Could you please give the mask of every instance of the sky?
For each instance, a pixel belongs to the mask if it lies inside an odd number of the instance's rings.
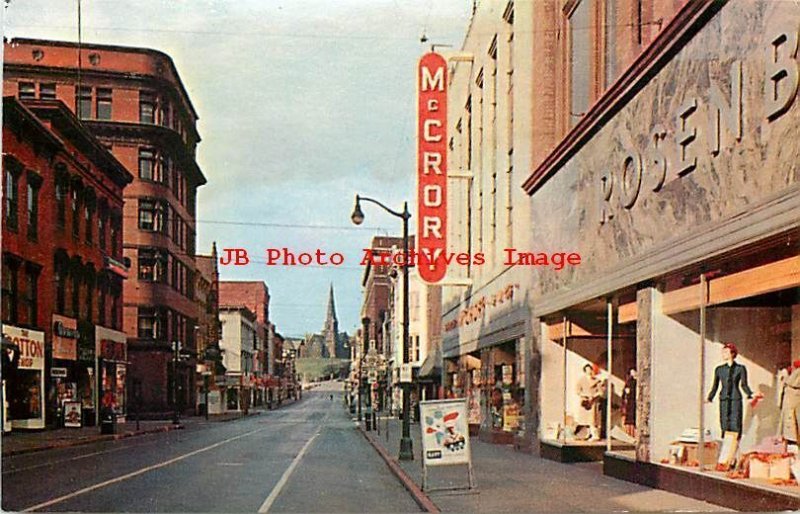
[[[473,0],[83,0],[81,6],[83,42],[154,48],[171,55],[199,116],[198,162],[209,183],[198,190],[197,252],[208,254],[214,241],[219,249],[245,247],[251,259],[249,266],[220,266],[221,280],[265,280],[271,294],[270,317],[283,335],[297,336],[322,330],[329,285],[334,284],[340,329],[353,333],[358,324],[361,301],[362,253],[374,235],[400,235],[401,222],[369,204],[362,205],[366,219],[360,228],[349,222],[356,193],[373,197],[400,211],[407,199],[413,214],[415,159],[415,68],[417,60],[434,43],[461,46],[469,21]],[[77,0],[4,0],[4,36],[77,41]],[[285,247],[296,254],[306,251],[342,252],[346,260],[339,266],[301,267],[266,266],[265,250]]]

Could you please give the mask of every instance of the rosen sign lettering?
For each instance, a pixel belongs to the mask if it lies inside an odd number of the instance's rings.
[[[436,283],[443,279],[447,270],[447,264],[444,258],[446,249],[447,193],[447,62],[441,55],[431,52],[422,56],[418,64],[417,77],[418,103],[418,148],[417,173],[418,195],[417,199],[418,211],[417,244],[420,260],[418,268],[421,278],[427,283]]]

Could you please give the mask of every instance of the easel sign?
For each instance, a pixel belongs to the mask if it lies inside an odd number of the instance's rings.
[[[472,490],[476,488],[471,458],[467,410],[467,399],[455,399],[424,401],[420,402],[422,452],[423,458],[423,471],[422,490],[428,492],[435,491]],[[432,489],[428,487],[428,468],[434,466],[466,465],[468,473],[468,485],[444,488]]]

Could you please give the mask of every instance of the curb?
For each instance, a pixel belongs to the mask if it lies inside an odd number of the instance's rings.
[[[388,454],[386,450],[381,444],[374,441],[372,436],[365,431],[360,425],[358,429],[385,462],[393,474],[397,477],[408,492],[410,493],[414,500],[424,512],[438,513],[441,512],[428,495],[423,492],[422,490],[402,468],[396,460]]]
[[[55,449],[65,448],[85,445],[105,441],[110,441],[151,434],[167,432],[175,430],[184,429],[184,425],[181,424],[177,425],[168,425],[156,428],[116,434],[100,435],[84,439],[57,442],[29,448],[23,448],[15,450],[2,451],[2,457],[9,457],[24,454],[33,453]]]

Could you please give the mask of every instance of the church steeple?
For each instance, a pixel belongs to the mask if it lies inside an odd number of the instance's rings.
[[[322,335],[324,339],[324,343],[329,357],[336,357],[339,337],[338,326],[338,322],[335,311],[334,290],[331,282],[329,290],[329,294],[326,317],[322,331]]]
[[[327,307],[326,322],[327,327],[330,321],[338,321],[336,315],[335,308],[334,295],[334,291],[332,283],[330,285],[328,303]]]

